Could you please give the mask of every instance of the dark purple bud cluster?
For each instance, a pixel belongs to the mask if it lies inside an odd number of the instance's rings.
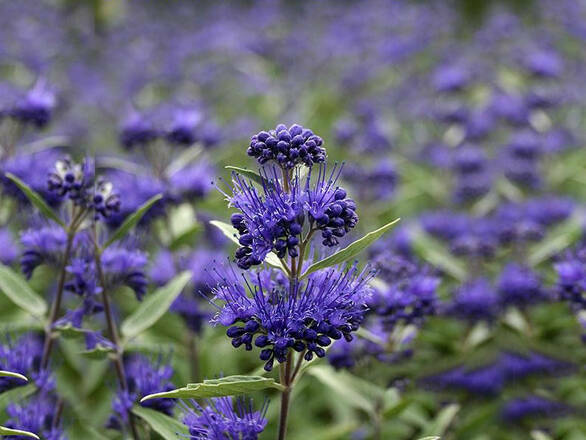
[[[84,201],[87,178],[86,173],[86,163],[82,164],[78,164],[73,161],[71,157],[68,156],[56,162],[54,169],[49,175],[48,180],[48,184],[49,190],[54,192],[61,197],[67,196],[77,204]]]
[[[342,188],[337,188],[334,193],[333,201],[321,212],[314,217],[317,227],[322,231],[323,245],[330,247],[335,246],[339,244],[338,238],[344,237],[349,230],[355,227],[358,222],[358,216],[356,212],[356,204],[353,199],[347,198],[347,192]]]
[[[291,169],[296,165],[302,163],[310,167],[315,163],[320,163],[325,162],[326,156],[326,150],[322,147],[323,143],[322,138],[314,134],[310,129],[306,129],[295,123],[288,128],[283,124],[279,124],[275,129],[268,132],[262,131],[253,136],[247,151],[248,155],[256,158],[260,164],[264,164],[271,160],[275,160],[283,169]]]
[[[100,215],[104,218],[109,218],[114,213],[119,212],[121,204],[120,196],[114,189],[112,183],[101,178],[97,182],[93,197],[93,206],[96,212],[96,219]]]

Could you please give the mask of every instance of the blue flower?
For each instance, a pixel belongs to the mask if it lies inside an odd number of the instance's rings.
[[[556,289],[558,295],[561,300],[566,301],[577,311],[586,310],[586,253],[584,252],[583,245],[579,245],[573,250],[568,252],[564,255],[555,263],[554,267],[558,277]]]
[[[129,287],[134,291],[137,298],[140,301],[146,293],[148,282],[145,272],[145,268],[148,260],[147,255],[141,251],[128,249],[119,245],[114,245],[107,248],[103,253],[101,257],[101,262],[105,278],[106,288],[112,289],[121,285],[125,285]]]
[[[497,289],[499,293],[501,302],[505,306],[512,305],[522,307],[545,300],[547,296],[542,284],[542,282],[538,274],[533,271],[529,268],[515,263],[509,263],[503,270],[499,279]]]
[[[22,270],[26,277],[30,278],[35,268],[42,264],[46,264],[56,266],[61,263],[65,249],[67,238],[66,234],[62,228],[55,226],[48,226],[37,229],[29,229],[21,234],[21,241],[23,248],[23,253],[21,259],[21,264]]]
[[[144,146],[158,139],[161,135],[160,131],[156,129],[150,120],[146,116],[135,111],[133,111],[131,115],[124,121],[120,130],[120,141],[125,148],[131,149],[138,145],[140,146]]]
[[[197,130],[203,118],[202,112],[197,109],[178,109],[175,113],[173,121],[165,136],[170,143],[187,146],[191,145],[197,141],[199,136]]]
[[[499,299],[497,294],[487,279],[479,278],[467,282],[457,289],[452,298],[451,302],[448,306],[448,313],[460,319],[474,322],[482,320],[489,321],[493,321],[499,311]]]
[[[243,346],[248,350],[252,350],[253,344],[261,348],[260,359],[265,361],[265,370],[271,371],[275,360],[280,363],[284,363],[290,350],[304,352],[305,360],[311,360],[315,354],[319,357],[325,356],[324,347],[330,345],[332,339],[352,339],[352,332],[356,331],[362,322],[370,289],[367,284],[373,273],[364,271],[360,272],[355,265],[346,270],[330,269],[312,274],[305,284],[293,284],[279,272],[275,277],[271,277],[273,270],[260,271],[255,278],[246,283],[246,287],[226,276],[218,284],[215,289],[214,303],[218,307],[218,311],[212,323],[228,326],[227,335],[231,338],[233,347]]]
[[[525,58],[524,63],[527,70],[532,74],[539,77],[556,77],[561,74],[563,67],[563,63],[558,54],[551,50],[536,50],[529,53]]]
[[[517,398],[507,402],[501,411],[501,415],[502,419],[510,423],[518,423],[525,419],[534,418],[540,421],[547,417],[557,417],[569,411],[569,407],[554,401],[537,396],[529,396],[524,398]]]
[[[27,93],[25,97],[15,104],[8,112],[9,116],[18,121],[24,124],[30,124],[38,128],[42,128],[47,125],[51,118],[52,114],[57,102],[56,97],[53,91],[49,89],[45,80],[39,79],[31,90]]]
[[[128,391],[119,390],[114,399],[112,405],[113,413],[110,417],[107,426],[114,429],[120,429],[127,420],[127,415],[132,406],[143,397],[150,394],[169,391],[175,388],[171,380],[173,373],[172,367],[162,362],[162,358],[152,361],[141,355],[134,355],[126,358],[124,364],[128,385]],[[175,399],[153,399],[140,403],[141,406],[152,409],[167,415],[172,416],[176,401]]]
[[[47,440],[67,440],[60,423],[56,424],[54,419],[56,404],[55,399],[45,394],[38,394],[33,397],[23,404],[11,404],[5,409],[10,419],[4,425],[9,428],[29,431],[34,433]],[[26,440],[30,437],[20,436],[13,436],[13,440]]]
[[[51,389],[54,383],[49,371],[39,371],[43,348],[43,340],[35,334],[29,333],[23,335],[15,341],[8,339],[7,343],[0,346],[0,370],[10,371],[22,374],[35,381],[38,387],[45,390]],[[21,386],[27,383],[16,378],[0,377],[0,393],[17,386]]]
[[[268,407],[268,401],[264,404],[260,411],[254,411],[252,400],[247,401],[242,398],[237,398],[235,405],[232,397],[222,397],[208,400],[204,407],[191,399],[193,409],[184,404],[183,406],[186,412],[182,422],[188,427],[191,440],[256,440],[267,424],[266,414]]]
[[[6,228],[0,228],[0,262],[5,265],[11,265],[17,258],[20,252],[11,232]]]
[[[213,187],[212,183],[215,173],[214,169],[208,162],[202,161],[197,163],[186,166],[169,177],[169,181],[170,191],[181,200],[196,200],[205,197]]]
[[[54,166],[56,161],[62,156],[58,151],[53,149],[32,153],[15,155],[7,159],[2,165],[2,171],[0,181],[2,182],[3,190],[9,195],[17,200],[21,206],[30,206],[30,202],[23,192],[10,180],[4,174],[9,172],[20,178],[24,182],[42,196],[45,201],[52,207],[56,207],[62,202],[62,197],[47,188],[47,174],[51,171]]]
[[[299,253],[299,246],[304,225],[308,225],[308,232],[321,231],[322,244],[329,247],[337,246],[339,238],[345,236],[348,231],[356,226],[358,219],[355,202],[347,196],[346,190],[335,185],[341,170],[335,166],[328,177],[324,166],[320,166],[316,184],[310,188],[311,170],[303,186],[298,175],[291,181],[289,191],[285,191],[282,185],[277,178],[277,172],[273,168],[273,179],[265,175],[262,195],[252,183],[246,181],[237,174],[233,175],[233,196],[227,196],[231,204],[242,212],[231,215],[231,223],[237,229],[241,246],[236,253],[236,261],[240,268],[246,269],[263,262],[269,252],[274,251],[279,258],[284,258],[287,254],[292,257],[297,257]]]
[[[325,162],[326,156],[326,150],[322,146],[324,141],[309,129],[304,128],[296,123],[287,128],[284,124],[278,124],[275,130],[268,131],[262,131],[253,136],[247,151],[248,155],[256,158],[260,164],[264,164],[272,160],[276,161],[282,169],[291,169],[298,164],[304,164],[309,167],[316,163],[320,163]]]

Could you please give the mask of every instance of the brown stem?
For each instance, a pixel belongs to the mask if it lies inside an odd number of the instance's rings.
[[[41,363],[41,369],[43,370],[47,368],[54,342],[53,331],[53,326],[57,319],[60,312],[66,276],[67,272],[66,269],[70,256],[76,229],[68,227],[66,247],[61,266],[59,277],[57,290],[55,299],[52,305],[50,317],[45,330],[45,338]],[[75,220],[73,220],[72,225],[74,224]]]
[[[300,353],[294,370],[290,380],[291,384],[293,384],[300,370],[303,363],[305,353],[307,352],[307,348]]]
[[[286,387],[281,396],[281,405],[279,427],[279,431],[278,440],[286,440],[288,415],[289,411],[291,388],[291,372],[292,356],[289,352],[286,362],[284,364],[280,364],[280,383]]]
[[[116,325],[112,311],[108,294],[107,293],[105,278],[101,264],[101,251],[97,243],[97,235],[94,229],[94,245],[95,249],[94,256],[98,277],[102,290],[102,298],[110,340],[116,346],[116,352],[112,358],[122,391],[128,391],[128,384],[122,359],[123,353]],[[130,410],[127,413],[132,436],[134,440],[139,439],[134,417]]]

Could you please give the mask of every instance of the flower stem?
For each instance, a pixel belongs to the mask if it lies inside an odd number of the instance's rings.
[[[101,263],[101,251],[97,243],[97,234],[94,232],[94,245],[95,249],[94,256],[98,277],[102,290],[102,298],[110,340],[116,346],[116,352],[112,358],[118,378],[121,389],[126,392],[128,391],[128,384],[122,358],[123,352],[118,334],[117,328],[111,307],[109,297],[107,292],[105,278]],[[134,416],[131,411],[127,412],[131,432],[133,440],[138,440],[139,438],[135,422]]]
[[[66,268],[70,257],[73,240],[75,236],[75,230],[73,227],[75,220],[74,220],[68,229],[66,246],[61,266],[55,300],[53,301],[51,311],[50,317],[45,330],[45,338],[41,363],[41,369],[43,370],[47,368],[54,343],[53,330],[53,326],[57,319],[60,312],[64,288],[67,273]]]
[[[281,405],[279,427],[279,433],[278,440],[285,440],[286,438],[288,416],[290,403],[291,385],[291,372],[292,356],[289,352],[287,360],[284,364],[280,364],[280,383],[286,387],[281,396]]]

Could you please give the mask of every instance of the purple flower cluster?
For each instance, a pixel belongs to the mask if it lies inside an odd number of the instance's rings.
[[[262,271],[244,287],[238,282],[226,277],[220,281],[214,291],[218,312],[212,321],[228,327],[227,334],[231,339],[234,347],[244,346],[248,350],[252,350],[254,345],[262,349],[260,355],[261,360],[265,361],[265,370],[271,371],[275,360],[280,363],[285,362],[291,350],[304,353],[305,360],[311,360],[315,355],[322,358],[325,354],[324,347],[343,337],[347,340],[352,340],[352,332],[356,331],[363,319],[370,290],[367,284],[372,274],[364,271],[360,272],[354,265],[346,270],[330,269],[311,274],[306,283],[291,282],[281,274],[276,275],[270,270]],[[249,289],[251,297],[246,293]]]
[[[191,408],[185,403],[183,406],[185,411],[183,422],[188,428],[191,440],[257,440],[259,435],[265,428],[267,424],[266,414],[268,407],[267,401],[259,411],[254,411],[252,400],[247,401],[242,398],[237,398],[235,404],[231,397],[222,397],[208,400],[204,406],[190,400]]]
[[[283,124],[278,124],[275,130],[267,131],[262,131],[252,137],[250,144],[247,152],[249,156],[256,158],[261,165],[273,160],[284,170],[291,170],[298,164],[303,164],[309,167],[316,163],[323,163],[326,159],[326,151],[324,147],[322,138],[316,135],[312,131],[297,124],[293,124],[288,128]]]
[[[567,373],[573,370],[573,365],[538,353],[521,354],[508,352],[501,354],[492,364],[474,368],[458,367],[449,371],[431,376],[425,379],[426,383],[435,388],[453,390],[463,390],[470,394],[485,398],[495,396],[501,393],[507,384],[513,385],[531,377]]]
[[[38,394],[29,399],[27,402],[20,404],[10,404],[6,409],[9,420],[3,425],[9,428],[23,430],[35,433],[44,439],[49,440],[67,440],[60,422],[55,419],[56,415],[55,409],[56,405],[55,399],[45,394]],[[26,436],[10,436],[15,440],[26,440],[31,438]]]
[[[141,398],[147,395],[159,392],[170,391],[176,387],[170,382],[173,375],[173,370],[171,366],[163,363],[161,358],[155,361],[152,361],[141,355],[131,355],[124,363],[128,384],[128,391],[119,390],[112,404],[114,412],[110,417],[108,423],[108,427],[114,429],[122,429],[123,423],[127,422],[127,415],[133,404]],[[171,416],[176,403],[176,399],[153,399],[140,403],[140,405],[162,413]]]
[[[287,192],[277,177],[275,169],[272,179],[266,176],[261,193],[252,183],[245,180],[237,174],[233,175],[233,195],[228,197],[230,204],[241,211],[231,216],[231,223],[238,230],[241,247],[236,251],[236,259],[239,267],[245,269],[262,263],[269,252],[274,251],[279,258],[284,258],[287,254],[292,257],[298,257],[304,226],[308,228],[307,237],[317,231],[321,231],[323,246],[332,247],[339,243],[338,239],[345,236],[348,231],[356,226],[358,219],[355,202],[348,197],[344,189],[336,185],[339,175],[334,168],[328,177],[324,166],[320,166],[315,187],[310,187],[311,171],[302,185],[299,175],[294,177]]]
[[[578,246],[562,255],[555,264],[554,267],[558,277],[556,291],[560,299],[569,303],[572,308],[576,311],[586,310],[586,250],[581,242]]]
[[[33,379],[38,387],[46,391],[50,390],[54,384],[49,371],[40,371],[40,366],[43,347],[42,339],[35,334],[25,334],[15,340],[8,339],[7,343],[0,345],[0,370],[15,372],[26,376]],[[0,393],[15,387],[24,385],[26,382],[16,378],[4,377],[0,377]]]

